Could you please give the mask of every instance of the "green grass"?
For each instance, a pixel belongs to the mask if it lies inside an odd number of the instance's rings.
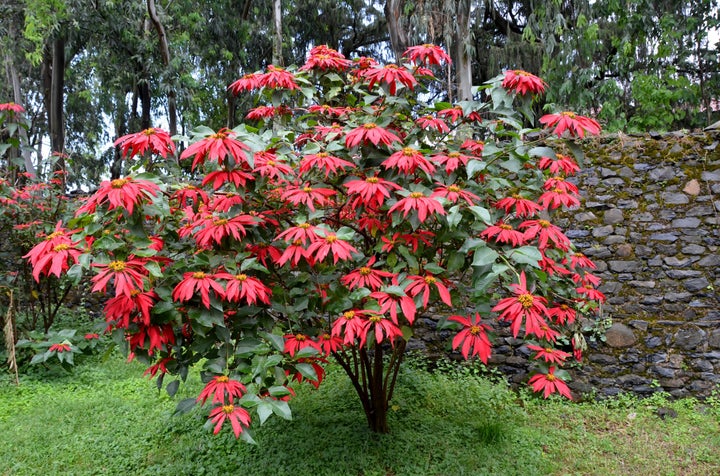
[[[321,390],[302,387],[293,402],[294,419],[289,422],[271,418],[264,426],[252,430],[258,446],[237,442],[226,428],[216,437],[203,427],[205,418],[200,411],[172,417],[176,402],[154,388],[154,383],[142,378],[140,365],[124,365],[118,356],[105,363],[96,358],[76,368],[72,374],[26,376],[19,388],[0,380],[0,475],[69,474],[218,475],[222,474],[315,476],[320,475],[384,476],[419,475],[720,475],[720,402],[715,400],[702,404],[693,400],[670,402],[658,397],[643,401],[626,397],[603,403],[574,404],[556,400],[547,402],[509,392],[503,385],[490,383],[465,373],[433,374],[415,367],[403,370],[392,405],[389,436],[369,433],[356,395],[339,368],[331,367]],[[192,378],[176,398],[196,395],[202,384]],[[678,417],[662,420],[654,413],[660,405],[676,410]]]

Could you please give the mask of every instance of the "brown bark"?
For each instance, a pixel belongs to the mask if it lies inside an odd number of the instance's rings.
[[[405,0],[386,0],[384,8],[389,34],[391,46],[397,62],[399,62],[402,55],[409,45],[407,33],[403,28],[401,22],[402,14],[405,4]]]
[[[454,0],[457,2],[456,7],[456,20],[454,44],[455,52],[455,57],[453,60],[456,69],[457,101],[472,100],[472,56],[469,50],[468,42],[470,38],[471,21],[470,14],[470,0]]]
[[[170,68],[170,55],[167,37],[164,27],[159,18],[154,0],[147,0],[147,7],[150,18],[157,32],[162,60],[166,68]],[[170,87],[167,94],[168,98],[168,118],[170,135],[173,136],[177,134],[177,123],[176,100],[176,96],[174,88]]]
[[[274,65],[283,66],[282,41],[282,21],[281,14],[282,16],[281,0],[273,0],[273,16],[275,32],[274,36],[272,61]]]
[[[9,51],[5,56],[5,65],[8,82],[12,85],[13,95],[13,102],[17,104],[24,105],[19,75],[16,69],[12,55]],[[25,171],[32,176],[36,175],[35,167],[32,161],[32,155],[29,146],[21,150]],[[29,142],[26,129],[21,127],[18,132],[20,137],[21,144],[28,146]],[[10,37],[15,39],[15,28],[11,23],[9,30]]]

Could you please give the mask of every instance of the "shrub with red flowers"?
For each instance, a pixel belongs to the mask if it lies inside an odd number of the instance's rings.
[[[554,209],[579,205],[577,190],[566,178],[578,170],[576,162],[542,143],[527,141],[532,99],[543,91],[544,82],[529,73],[515,71],[478,88],[477,99],[456,104],[422,102],[436,66],[450,59],[438,46],[424,45],[407,50],[405,64],[383,66],[368,58],[347,59],[327,46],[313,49],[306,64],[296,69],[274,67],[244,76],[229,87],[233,93],[258,95],[252,123],[217,131],[202,127],[195,130],[176,160],[168,137],[145,131],[118,140],[133,171],[128,177],[104,183],[62,230],[67,238],[61,249],[47,247],[30,252],[39,276],[61,271],[93,274],[94,290],[110,295],[105,305],[107,328],[135,357],[149,362],[148,373],[162,381],[169,373],[183,378],[200,361],[207,386],[196,400],[180,402],[184,410],[196,403],[209,407],[209,423],[217,434],[227,422],[236,436],[247,438],[251,418],[264,422],[272,413],[289,419],[293,385],[306,381],[317,387],[324,377],[324,365],[332,358],[348,373],[373,431],[388,432],[386,415],[405,348],[421,315],[429,309],[448,316],[442,324],[459,332],[450,345],[464,356],[488,362],[492,354],[491,320],[507,321],[514,336],[526,339],[536,353],[537,372],[530,382],[535,391],[570,396],[562,366],[572,353],[579,360],[585,346],[579,318],[595,318],[601,297],[588,260],[577,255],[568,239],[550,220]],[[553,142],[597,132],[594,121],[562,112],[562,121],[546,120],[550,128],[538,140]],[[166,386],[174,394],[178,379]]]
[[[24,165],[20,152],[25,146],[19,130],[28,127],[23,108],[17,103],[0,104],[0,137],[4,138],[0,143],[0,270],[0,310],[2,314],[12,316],[14,336],[24,336],[28,332],[38,329],[48,331],[70,289],[70,280],[64,277],[74,254],[80,254],[68,246],[69,236],[58,232],[60,223],[69,205],[62,189],[63,181],[61,172],[41,172],[43,177],[20,171]],[[35,256],[28,262],[24,257],[36,244],[39,239],[43,240],[42,246],[36,248]],[[12,307],[12,312],[7,313],[8,307]],[[7,299],[12,292],[12,299]]]

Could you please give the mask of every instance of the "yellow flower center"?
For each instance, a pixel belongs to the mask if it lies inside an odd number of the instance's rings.
[[[436,282],[436,278],[435,278],[432,276],[427,276],[424,278],[424,282],[427,284],[433,284]]]
[[[148,128],[143,131],[143,134],[149,136],[154,135],[156,132],[154,128]]]
[[[205,279],[206,275],[204,272],[194,272],[192,276],[193,279]]]
[[[248,278],[248,276],[246,274],[242,273],[234,276],[234,279],[238,281],[243,282],[247,280]]]
[[[111,187],[115,189],[117,189],[121,188],[126,184],[127,184],[129,180],[127,179],[116,179],[111,181]]]
[[[224,413],[229,414],[231,414],[234,410],[234,405],[230,404],[228,405],[224,405],[222,408]]]
[[[266,166],[274,167],[276,164],[274,160],[268,160],[266,164],[268,165]]]
[[[553,349],[548,347],[543,350],[548,353],[552,353],[553,351]]]
[[[560,113],[559,114],[570,118],[573,119],[577,116],[576,115],[574,112],[566,111]]]
[[[228,134],[224,132],[219,132],[211,135],[210,138],[222,140],[226,139]]]
[[[336,242],[337,238],[335,235],[330,235],[325,238],[326,243],[331,244],[335,242]]]
[[[498,226],[504,230],[512,230],[512,226],[508,224],[502,224]]]
[[[377,323],[381,321],[382,319],[382,317],[377,315],[374,315],[369,318],[369,321],[373,323]]]
[[[514,73],[519,76],[530,76],[530,73],[527,72],[522,70],[514,70]]]
[[[70,249],[70,245],[66,244],[57,244],[53,249],[54,252],[59,252],[64,251]]]
[[[305,186],[303,189],[303,192],[308,193],[312,192],[313,188],[309,186]]]
[[[222,226],[227,224],[229,220],[225,219],[217,219],[213,221],[213,225],[216,226]]]
[[[49,241],[60,236],[63,236],[65,232],[57,231],[48,235],[45,239],[47,241]]]
[[[306,340],[306,336],[303,334],[298,333],[298,334],[295,335],[296,340],[301,342]]]
[[[355,312],[353,311],[346,311],[343,315],[343,316],[346,320],[350,320],[354,318],[355,316]]]
[[[424,194],[420,192],[413,192],[408,196],[411,198],[416,199],[424,197]]]
[[[124,261],[116,260],[118,261],[113,261],[108,264],[108,268],[113,271],[116,272],[120,272],[126,269],[126,264]]]
[[[367,123],[363,125],[363,128],[367,130],[373,129],[377,127],[378,126],[374,123]]]
[[[325,152],[321,152],[317,154],[316,155],[316,156],[321,158],[325,158],[329,156],[329,153]]]
[[[217,383],[228,383],[229,381],[229,377],[224,375],[217,377],[216,380]]]
[[[406,147],[402,149],[402,152],[404,156],[412,156],[416,154],[417,152],[417,150],[413,148],[409,147]]]
[[[130,293],[131,297],[135,297],[141,293],[141,291],[137,289],[132,289]]]
[[[518,297],[518,301],[522,306],[522,307],[526,309],[530,308],[533,304],[534,300],[534,298],[531,294],[527,293],[519,295]]]
[[[451,158],[457,158],[461,156],[461,154],[459,152],[455,151],[450,153],[446,155]]]
[[[547,381],[552,382],[556,380],[556,376],[554,374],[550,373],[546,376]]]
[[[452,185],[447,188],[447,189],[449,192],[456,193],[461,191],[461,188],[455,185]]]
[[[482,333],[482,327],[477,325],[474,325],[470,327],[469,331],[471,335],[476,336]]]
[[[309,229],[311,225],[308,223],[303,223],[297,226],[300,228],[303,229]]]
[[[551,224],[549,221],[545,220],[538,220],[538,224],[543,228],[547,228],[551,226]]]
[[[370,177],[366,178],[366,180],[367,183],[375,184],[379,182],[379,179],[376,177]]]
[[[371,274],[372,271],[371,268],[367,267],[361,267],[359,271],[361,276],[366,276],[370,274]]]

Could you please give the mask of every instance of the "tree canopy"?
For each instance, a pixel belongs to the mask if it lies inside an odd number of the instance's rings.
[[[597,117],[608,130],[643,131],[701,127],[716,119],[720,81],[717,32],[720,21],[717,0],[675,1],[618,0],[538,2],[531,0],[387,0],[383,3],[358,0],[305,2],[296,0],[281,0],[282,64],[303,64],[311,47],[326,44],[350,58],[367,55],[400,61],[399,53],[414,44],[433,43],[447,48],[453,64],[439,73],[446,86],[435,93],[451,103],[471,98],[475,87],[506,69],[521,69],[542,75],[548,82],[546,110],[553,111],[553,103],[562,103],[579,112]],[[76,0],[13,0],[0,5],[0,46],[6,81],[0,82],[0,101],[21,103],[29,113],[28,149],[18,169],[42,175],[59,168],[68,170],[68,189],[95,183],[102,174],[121,175],[119,155],[107,144],[125,134],[161,124],[182,135],[201,122],[221,122],[233,128],[254,105],[227,93],[227,86],[243,75],[260,70],[272,62],[274,37],[273,0],[162,1],[97,0],[89,3]]]

